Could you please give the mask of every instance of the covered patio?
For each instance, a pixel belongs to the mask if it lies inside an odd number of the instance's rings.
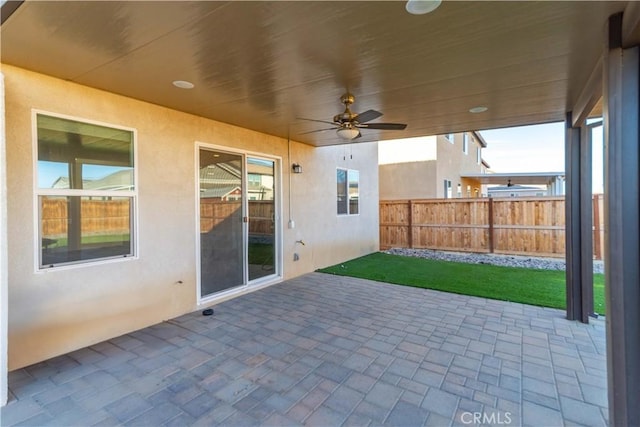
[[[316,273],[311,273],[214,306],[216,314],[207,317],[195,312],[9,373],[10,403],[1,410],[1,425],[182,425],[311,425],[324,426],[357,425],[436,426],[492,424],[529,425],[605,425],[608,417],[605,330],[602,319],[585,324],[567,320],[564,311]]]
[[[640,425],[640,265],[640,78],[640,2],[446,1],[433,13],[416,17],[399,1],[357,2],[81,2],[12,0],[1,3],[0,114],[0,403],[4,424],[87,423],[141,423],[147,415],[169,422],[211,424],[208,416],[221,416],[226,424],[274,423],[352,424],[359,415],[372,424],[465,423],[464,414],[495,409],[533,425],[604,423],[604,368],[604,325],[574,325],[569,319],[589,324],[592,307],[592,234],[590,118],[602,116],[604,130],[608,411],[610,425]],[[405,289],[361,285],[308,273],[379,249],[377,141],[550,122],[565,121],[567,309],[565,313]],[[272,222],[274,247],[266,281],[248,277],[248,183],[261,184],[246,172],[239,178],[244,212],[238,212],[237,231],[224,233],[230,244],[202,245],[211,229],[203,220],[200,169],[253,159],[271,164],[274,214],[259,216]],[[91,250],[94,236],[82,228],[82,201],[120,199],[124,226],[115,234],[105,213],[101,219],[104,247],[121,240],[119,256],[82,250],[82,235]],[[207,248],[237,248],[234,279],[223,285],[238,295],[298,277],[275,288],[219,305],[213,319],[200,316],[199,311],[231,296],[203,286],[203,268],[225,259]],[[126,190],[84,188],[83,165],[115,167],[133,171]],[[43,178],[50,162],[58,163],[72,188],[57,188]],[[69,258],[48,263],[49,239],[66,239]],[[67,198],[67,211],[47,218],[42,207],[48,198]],[[65,231],[44,231],[51,218],[67,226]]]

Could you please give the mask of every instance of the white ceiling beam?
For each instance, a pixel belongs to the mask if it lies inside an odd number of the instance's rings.
[[[589,115],[602,96],[603,62],[602,56],[600,57],[579,96],[571,111],[572,126],[576,127],[589,117]]]

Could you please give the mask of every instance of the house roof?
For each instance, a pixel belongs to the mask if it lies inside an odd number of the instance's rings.
[[[514,185],[547,185],[555,179],[565,177],[565,172],[544,172],[526,173],[497,173],[475,174],[470,174],[462,175],[463,178],[467,178],[477,180],[482,184],[491,184],[506,185],[509,181]]]
[[[240,169],[235,167],[235,165],[228,163],[221,163],[213,165],[209,165],[200,169],[199,173],[200,185],[201,188],[210,188],[222,186],[226,187],[228,186],[233,187],[238,186],[241,181],[241,173]]]
[[[117,171],[97,179],[83,179],[83,189],[117,190],[129,190],[134,186],[133,177],[133,169],[127,169],[125,170]],[[69,178],[65,176],[61,176],[52,184],[52,188],[69,188]]]
[[[638,40],[638,8],[630,1],[447,1],[430,14],[417,16],[406,13],[403,1],[296,1],[222,2],[214,1],[100,2],[36,1],[20,3],[6,2],[2,5],[1,62],[74,82],[265,133],[318,146],[343,143],[333,131],[310,132],[332,126],[300,118],[328,121],[343,110],[338,98],[348,90],[356,96],[353,112],[375,109],[385,114],[375,121],[408,123],[406,131],[364,130],[360,142],[469,131],[564,120],[601,61],[608,16],[633,7],[632,28],[624,33]],[[189,91],[172,86],[174,80],[188,80],[196,86]],[[485,113],[471,114],[470,107],[487,106]]]
[[[481,147],[485,148],[487,147],[487,143],[486,141],[478,131],[473,131],[472,133],[477,142],[481,145]]]
[[[242,187],[238,186],[227,186],[221,185],[219,186],[215,186],[210,188],[202,189],[200,193],[200,198],[223,198],[227,196],[235,191],[240,191]]]

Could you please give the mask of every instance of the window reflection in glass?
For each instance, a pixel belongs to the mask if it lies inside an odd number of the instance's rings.
[[[349,214],[359,214],[359,172],[356,170],[348,170],[349,194]]]
[[[133,190],[133,131],[124,130],[39,114],[37,118],[38,134],[38,187],[44,189],[56,188],[65,189]]]
[[[347,170],[341,169],[337,169],[337,212],[339,215],[348,213],[348,207],[347,184]]]
[[[62,264],[133,255],[132,229],[135,200],[133,131],[115,128],[37,113],[37,192],[39,212],[39,227],[38,244],[40,256],[39,268],[50,268]]]
[[[130,197],[117,197],[39,196],[40,207],[41,267],[51,267],[57,264],[75,262],[99,258],[107,258],[128,256],[132,254],[131,235],[131,216],[132,206]],[[76,227],[77,221],[81,223]]]

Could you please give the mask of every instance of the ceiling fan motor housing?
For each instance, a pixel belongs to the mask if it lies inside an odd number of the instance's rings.
[[[336,123],[341,124],[354,122],[356,120],[357,114],[352,113],[349,109],[348,106],[343,113],[334,116],[333,121]]]
[[[341,103],[345,105],[345,109],[343,113],[334,116],[333,121],[340,124],[349,123],[355,121],[358,114],[351,113],[349,106],[355,102],[355,97],[349,93],[344,93],[340,99]]]

